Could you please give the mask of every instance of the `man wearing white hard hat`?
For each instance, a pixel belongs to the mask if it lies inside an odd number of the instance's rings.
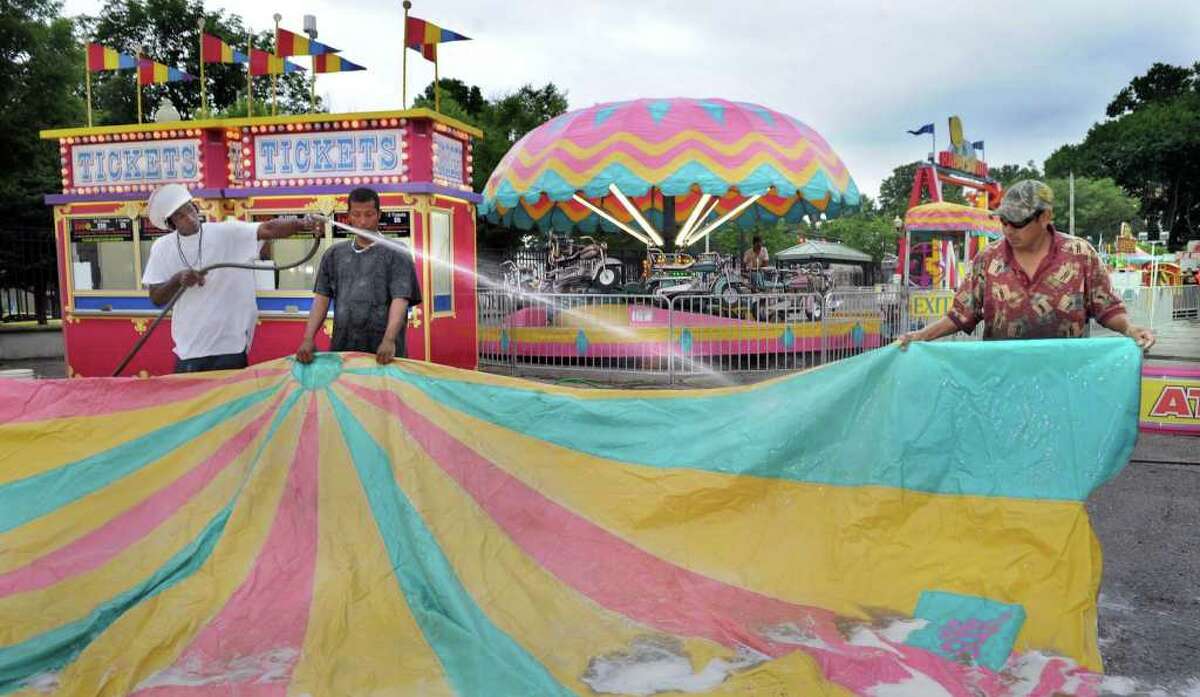
[[[250,263],[258,258],[261,241],[288,237],[299,232],[314,230],[318,224],[313,218],[291,219],[281,218],[261,223],[251,223],[239,221],[203,222],[188,190],[180,184],[167,184],[154,191],[148,202],[148,217],[155,226],[173,232],[155,239],[142,278],[152,302],[161,307],[167,304],[181,287],[188,288],[173,307],[171,324],[177,373],[243,368],[248,365],[247,355],[257,321],[254,272],[225,267],[202,274],[204,267],[218,263]]]

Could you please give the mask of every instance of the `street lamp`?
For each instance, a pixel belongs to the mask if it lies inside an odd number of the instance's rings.
[[[894,229],[898,232],[900,232],[903,226],[903,220],[897,215],[892,222]]]

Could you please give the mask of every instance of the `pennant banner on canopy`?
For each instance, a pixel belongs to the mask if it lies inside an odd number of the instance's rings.
[[[205,63],[247,63],[249,60],[246,54],[236,50],[230,45],[216,36],[205,33],[202,37],[201,52],[201,60]]]
[[[331,73],[366,70],[365,67],[351,62],[337,55],[330,54],[314,56],[314,71],[317,73]]]
[[[425,20],[409,16],[406,21],[405,42],[407,47],[420,52],[427,60],[436,61],[436,44],[453,41],[470,40],[467,36],[445,29]]]
[[[250,74],[255,76],[291,73],[304,71],[304,68],[281,57],[276,56],[269,52],[259,49],[251,49],[250,60]]]
[[[160,84],[179,81],[190,81],[196,79],[193,75],[143,57],[138,64],[138,85]]]
[[[320,55],[340,52],[339,50],[301,35],[282,29],[277,29],[277,46],[276,55],[283,56],[310,55]]]
[[[86,49],[87,69],[92,72],[126,69],[131,69],[137,67],[137,62],[134,57],[96,43],[88,43]]]

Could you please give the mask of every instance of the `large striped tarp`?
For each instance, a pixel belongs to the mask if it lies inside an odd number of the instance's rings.
[[[1140,353],[1130,341],[1113,339],[913,345],[905,354],[891,347],[759,386],[699,391],[576,390],[407,361],[381,367],[365,356],[323,354],[309,367],[280,360],[241,371],[162,378],[0,382],[0,695],[530,695],[687,693],[809,695],[1095,695],[1100,683],[1095,604],[1101,560],[1083,500],[1126,462],[1136,434]]]

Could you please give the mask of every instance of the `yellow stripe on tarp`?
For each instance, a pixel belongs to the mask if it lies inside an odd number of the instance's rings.
[[[217,451],[250,423],[276,404],[276,398],[271,398],[210,430],[206,435],[108,486],[54,510],[50,513],[0,535],[0,573],[6,573],[73,542],[94,531],[122,513],[148,498],[198,466]],[[239,471],[254,452],[267,430],[266,425],[254,440],[227,466],[227,470]],[[114,429],[98,429],[77,434],[84,441],[102,439]],[[215,481],[207,485],[210,490],[215,486]],[[128,433],[122,440],[130,440]]]
[[[142,681],[173,664],[209,621],[214,618],[236,590],[245,580],[269,533],[291,468],[305,410],[302,398],[282,421],[270,442],[266,444],[258,464],[247,479],[224,531],[210,557],[197,572],[159,594],[136,605],[118,619],[60,673],[63,694],[102,697],[126,696]]]
[[[562,582],[522,550],[494,520],[396,423],[393,417],[349,391],[338,387],[336,391],[368,433],[391,453],[391,468],[398,484],[427,524],[463,586],[495,625],[541,661],[558,682],[581,694],[592,694],[591,688],[580,679],[593,658],[629,649],[635,639],[662,633],[608,610]],[[760,670],[732,676],[707,694],[756,694],[747,688],[787,684],[794,691],[804,685],[806,694],[844,694],[840,689],[824,680],[818,665],[804,654],[785,661],[774,661]],[[734,659],[733,652],[714,642],[699,638],[679,637],[696,673],[715,658]]]
[[[1078,624],[1079,604],[1089,604],[1099,591],[1100,552],[1083,503],[931,494],[876,486],[842,487],[769,478],[639,466],[595,457],[517,433],[440,405],[413,386],[391,383],[407,403],[457,439],[552,500],[656,556],[721,581],[787,601],[822,607],[850,617],[867,618],[866,607],[912,613],[922,590],[945,590],[1023,605],[1029,616],[1017,640],[1017,650],[1048,649],[1078,659],[1087,669],[1100,670],[1099,647],[1094,643],[1095,605]],[[1031,594],[1028,578],[1037,578],[1038,595]],[[661,442],[646,447],[669,447],[669,431]]]
[[[198,536],[214,515],[231,500],[245,476],[253,458],[267,431],[265,426],[262,433],[202,491],[147,535],[99,567],[42,589],[0,598],[0,646],[13,644],[85,617],[93,608],[152,574],[181,549]],[[58,511],[52,517],[31,523],[29,528],[36,528],[38,540],[58,532],[71,540],[92,530],[142,499],[149,486],[161,487],[196,465],[198,458],[182,448],[161,462],[150,465],[135,475]],[[205,440],[218,448],[224,436],[233,434],[223,429]],[[17,536],[23,548],[37,548]],[[31,607],[40,608],[36,614],[28,613]],[[86,521],[86,530],[75,530]],[[15,535],[27,529],[22,528],[8,534]]]
[[[319,529],[314,596],[302,655],[294,670],[287,695],[364,695],[407,694],[450,697],[454,694],[446,680],[440,663],[425,640],[404,599],[351,458],[327,399],[321,396],[318,411],[320,428],[318,501]]]
[[[146,435],[160,428],[166,427],[264,389],[281,381],[277,379],[267,384],[257,380],[220,386],[190,399],[116,414],[102,412],[103,407],[97,407],[97,416],[82,416],[0,425],[0,440],[8,446],[0,456],[0,485],[34,476],[92,456]],[[114,427],[114,419],[120,419],[119,427]]]

